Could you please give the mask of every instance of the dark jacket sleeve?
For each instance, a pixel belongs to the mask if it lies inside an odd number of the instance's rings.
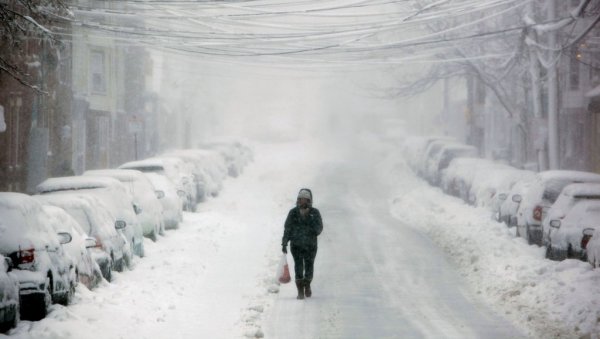
[[[313,223],[314,230],[317,236],[320,235],[323,230],[323,225],[322,218],[318,209],[314,209],[314,217],[315,219]]]
[[[292,215],[293,209],[289,211],[289,212],[284,225],[284,233],[282,239],[282,246],[286,246],[290,239],[292,223]]]

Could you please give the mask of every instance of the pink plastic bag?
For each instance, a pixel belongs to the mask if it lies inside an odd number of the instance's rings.
[[[287,262],[287,258],[286,254],[283,254],[280,260],[277,270],[277,280],[281,283],[286,284],[284,283],[289,283],[291,280],[288,263]]]

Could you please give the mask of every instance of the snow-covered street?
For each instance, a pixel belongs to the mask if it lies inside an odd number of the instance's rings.
[[[194,0],[21,0],[0,2],[0,328],[0,339],[347,338],[600,338],[600,1],[360,0]]]
[[[471,252],[471,264],[464,264],[458,249],[447,248],[451,243],[434,224],[450,216],[443,206],[459,205],[458,200],[444,196],[415,177],[392,152],[367,137],[347,148],[333,147],[334,143],[300,142],[256,145],[256,159],[239,178],[228,179],[220,196],[200,205],[199,213],[186,213],[183,225],[155,243],[146,241],[146,258],[137,261],[135,270],[117,274],[114,282],[90,291],[79,285],[75,303],[67,307],[55,305],[47,318],[38,322],[22,321],[8,336],[19,338],[221,338],[247,337],[302,338],[428,337],[475,338],[541,337],[545,334],[568,335],[561,324],[545,324],[545,316],[530,316],[529,323],[507,303],[503,304],[495,299],[494,290],[482,291],[495,278],[499,287],[515,277],[493,273],[498,267],[481,268],[476,256]],[[277,285],[274,281],[275,268],[279,258],[283,222],[300,186],[313,187],[315,203],[323,215],[325,230],[320,237],[312,299],[297,301],[294,284]],[[509,252],[535,254],[540,252],[515,239],[499,225],[490,233],[503,235],[503,246],[510,244]],[[451,218],[447,220],[448,231],[464,238],[464,252],[478,236],[486,243],[495,239],[474,232],[469,238]],[[462,206],[463,220],[480,220],[482,224],[492,223],[476,209]],[[541,267],[560,265],[539,258]],[[512,306],[530,311],[522,301]],[[597,280],[598,272],[570,263],[590,272]],[[501,259],[486,262],[501,265]]]
[[[294,288],[285,286],[270,313],[265,332],[268,337],[281,338],[416,338],[479,338],[483,337],[514,338],[522,336],[517,330],[479,301],[464,287],[465,283],[435,244],[425,236],[389,214],[389,183],[381,181],[373,166],[377,158],[369,155],[369,150],[353,148],[353,157],[350,152],[337,161],[321,163],[322,168],[311,186],[318,187],[320,193],[315,199],[323,214],[326,229],[321,237],[317,259],[313,298],[304,302],[296,301]]]

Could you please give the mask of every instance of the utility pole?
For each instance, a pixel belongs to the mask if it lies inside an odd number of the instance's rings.
[[[559,115],[558,106],[558,79],[557,68],[560,55],[557,51],[557,46],[556,42],[557,38],[557,34],[556,30],[550,30],[548,38],[548,44],[550,60],[550,66],[548,70],[548,147],[549,169],[559,169],[559,152],[558,119]],[[547,15],[548,22],[554,22],[556,19],[556,0],[548,0]]]
[[[441,113],[441,122],[443,130],[443,135],[448,137],[450,128],[448,125],[449,121],[451,120],[449,116],[449,108],[450,104],[449,93],[450,80],[446,77],[443,81],[443,107]]]
[[[542,140],[535,140],[535,149],[537,156],[538,169],[542,171],[547,169],[545,146],[545,141],[547,138],[541,132],[537,123],[541,121],[543,117],[542,108],[541,81],[541,74],[540,63],[536,51],[538,41],[536,31],[532,28],[529,29],[528,39],[530,40],[529,47],[529,71],[531,82],[531,96],[533,111],[533,115],[536,128],[538,128],[538,132],[532,134],[537,138]],[[527,10],[527,17],[524,22],[529,25],[536,23],[535,22],[535,16],[534,3],[530,1],[526,8]]]

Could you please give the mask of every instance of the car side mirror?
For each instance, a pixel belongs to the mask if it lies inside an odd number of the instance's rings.
[[[554,228],[560,228],[561,224],[561,221],[559,220],[551,220],[550,222],[550,226]]]
[[[520,203],[522,200],[522,196],[518,194],[516,194],[512,196],[512,201],[516,203]]]
[[[134,211],[136,214],[137,215],[141,214],[143,210],[138,204],[134,203],[133,202],[133,207]]]
[[[127,224],[125,221],[121,220],[116,220],[115,223],[115,229],[119,230],[124,228],[128,225]]]
[[[595,229],[593,228],[585,228],[582,232],[583,236],[592,237],[594,233]]]
[[[12,271],[12,270],[14,266],[13,262],[11,258],[5,257],[4,259],[6,270],[7,273]]]
[[[93,248],[98,247],[98,243],[95,238],[89,237],[85,239],[85,247],[88,248]]]
[[[498,199],[503,201],[507,199],[507,195],[506,193],[502,193],[498,195]]]
[[[155,192],[157,199],[161,199],[165,197],[165,195],[164,191],[158,190],[159,191],[155,191]]]
[[[72,241],[72,235],[66,232],[60,232],[58,233],[57,233],[59,240],[59,241],[61,245],[69,243]]]

